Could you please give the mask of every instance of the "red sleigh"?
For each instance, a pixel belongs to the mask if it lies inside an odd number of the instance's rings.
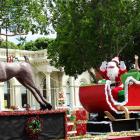
[[[89,113],[104,112],[114,112],[118,114],[121,113],[125,112],[126,116],[124,117],[129,118],[129,113],[132,112],[139,112],[140,110],[140,81],[138,81],[134,78],[131,76],[129,77],[128,77],[125,83],[125,99],[123,102],[119,102],[115,100],[111,94],[111,88],[109,82],[108,82],[105,84],[90,85],[86,86],[81,86],[79,90],[79,95],[80,101],[83,106]]]

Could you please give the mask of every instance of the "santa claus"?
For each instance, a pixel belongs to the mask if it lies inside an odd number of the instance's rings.
[[[123,90],[123,85],[121,81],[121,75],[125,73],[127,70],[126,71],[126,66],[124,62],[125,61],[120,61],[119,63],[119,59],[118,57],[114,57],[110,62],[105,62],[107,61],[102,62],[101,66],[100,67],[100,72],[103,77],[107,80],[110,80],[112,84],[115,84],[115,86],[116,87],[112,88],[112,94],[115,99],[118,100],[118,95],[119,91]]]

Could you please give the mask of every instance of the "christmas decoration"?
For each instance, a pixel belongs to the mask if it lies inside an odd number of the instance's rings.
[[[77,135],[76,133],[77,136],[81,135],[85,135],[87,130],[86,124],[87,124],[88,115],[86,110],[82,109],[78,109],[77,111],[76,109],[76,127]]]
[[[125,63],[122,61],[119,62],[119,58],[118,57],[114,57],[110,62],[105,62],[107,61],[102,62],[101,66],[100,67],[100,72],[103,77],[107,80],[110,80],[112,85],[113,83],[114,85],[114,87],[112,89],[112,94],[114,99],[118,100],[118,95],[121,90],[123,90],[123,85],[121,79],[121,75],[125,73],[127,71],[126,68]]]
[[[72,133],[75,134],[77,136],[81,135],[85,135],[87,130],[86,123],[87,125],[87,114],[86,110],[82,109],[76,109],[78,110],[71,111],[71,112],[70,114],[68,118],[67,116],[67,133],[70,134],[70,132],[74,132]]]
[[[87,125],[87,133],[94,134],[98,133],[123,131],[136,130],[137,132],[137,122],[135,123],[130,120],[134,119],[136,122],[139,117],[140,109],[140,93],[139,95],[140,89],[140,75],[139,71],[135,70],[131,70],[126,73],[126,67],[123,61],[119,62],[119,61],[118,57],[114,57],[110,62],[103,62],[100,68],[102,75],[105,79],[105,84],[102,80],[96,84],[88,85],[84,86],[80,86],[79,91],[79,98],[81,103],[86,110],[90,113],[89,118],[89,119],[86,126],[84,124],[85,120],[79,120],[78,119],[76,128],[80,135],[84,133],[84,129]],[[81,114],[78,114],[80,115],[79,116],[75,118],[80,118],[85,115]],[[132,126],[133,124],[135,124],[133,129]],[[118,138],[122,140],[123,137]],[[119,98],[119,97],[123,97],[124,98]]]
[[[12,56],[8,56],[8,63],[12,63],[13,61],[14,56],[10,55]]]
[[[5,140],[5,138],[8,138],[10,140],[37,140],[37,139],[38,138],[38,140],[42,140],[55,139],[65,139],[66,137],[66,110],[55,110],[47,111],[49,110],[42,111],[38,110],[20,111],[15,111],[6,109],[5,111],[1,111],[0,116],[2,124],[0,126],[0,140]],[[41,117],[42,125],[40,126],[43,126],[41,130],[42,130],[37,137],[32,138],[31,136],[30,138],[26,130],[27,124],[28,119],[34,117],[38,116],[39,120]],[[6,129],[3,129],[4,128]]]
[[[27,120],[25,129],[28,136],[32,139],[38,139],[39,134],[41,133],[42,129],[43,122],[41,118],[38,117],[40,116],[35,116],[37,117],[31,117]]]
[[[64,93],[63,92],[59,92],[58,97],[58,102],[59,106],[63,106],[64,102],[65,104],[64,99]]]
[[[31,116],[36,115],[46,114],[50,114],[57,113],[55,114],[60,113],[62,113],[66,111],[62,109],[63,110],[50,110],[52,111],[44,110],[46,111],[41,110],[37,110],[23,111],[11,111],[13,110],[6,111],[2,111],[0,114],[0,116],[21,116],[25,115],[23,116],[33,115]]]
[[[41,92],[35,84],[35,82],[33,76],[32,66],[31,64],[27,62],[17,63],[13,63],[1,62],[0,60],[0,76],[1,74],[0,79],[0,81],[4,81],[3,82],[7,81],[12,78],[15,77],[24,87],[25,85],[25,88],[29,89],[39,104],[40,105],[40,109],[43,110],[47,109],[50,110],[52,109],[52,105],[48,103],[42,95]],[[10,61],[9,59],[8,62],[14,61],[11,59],[14,57],[10,57]],[[26,77],[25,75],[26,72]]]

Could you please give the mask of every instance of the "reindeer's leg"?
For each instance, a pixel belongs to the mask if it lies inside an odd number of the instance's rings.
[[[39,89],[35,86],[34,85],[30,85],[31,87],[35,89],[38,94],[45,104],[47,104],[48,107],[52,108],[52,104],[51,106],[41,94]]]
[[[39,96],[46,105],[49,110],[53,109],[52,108],[52,105],[47,102],[46,100],[41,94],[40,90],[33,84],[29,84],[29,86],[35,90],[37,92]]]
[[[32,79],[33,78],[31,78],[27,76],[28,77],[16,77],[17,80],[23,85],[31,91],[38,102],[43,110],[47,108],[47,109],[51,110],[52,108],[52,107],[49,103],[45,102],[44,103],[44,99],[43,101],[41,97],[42,96],[40,92],[38,93],[36,90],[35,85]]]
[[[46,105],[48,109],[50,110],[52,109],[52,105],[46,101],[46,99],[42,95],[39,89],[36,86],[34,82],[30,73],[27,73],[27,77],[22,77],[22,81],[25,81],[25,84],[27,83],[31,87],[33,88],[41,99]],[[27,78],[28,77],[28,78]]]
[[[42,109],[46,109],[47,108],[46,105],[40,98],[34,89],[27,84],[21,79],[20,78],[16,78],[21,84],[31,91],[31,92],[39,104],[40,104],[41,108]]]

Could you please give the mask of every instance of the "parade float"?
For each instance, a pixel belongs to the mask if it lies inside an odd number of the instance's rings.
[[[27,106],[25,110],[20,110],[13,106],[11,110],[10,109],[6,110],[0,110],[0,124],[1,122],[0,129],[0,140],[35,140],[62,139],[66,138],[66,134],[67,130],[66,125],[66,110],[51,110],[52,108],[51,104],[47,102],[36,85],[33,76],[32,67],[30,63],[28,62],[11,63],[1,62],[0,60],[0,70],[1,68],[0,75],[0,81],[3,82],[8,80],[14,77],[15,78],[32,93],[35,98],[39,104],[41,108],[37,110],[33,110],[28,107],[30,106]]]
[[[0,124],[1,122],[0,129],[0,140],[38,140],[61,139],[65,139],[66,137],[66,114],[64,110],[54,110],[50,111],[46,110],[46,111],[35,110],[33,111],[10,111],[6,112],[4,111],[0,112]]]
[[[79,89],[79,98],[82,105],[89,114],[89,118],[87,124],[87,133],[92,134],[96,134],[110,132],[131,131],[138,131],[140,128],[140,77],[140,73],[136,70],[131,70],[127,72],[126,73],[126,68],[124,64],[124,62],[121,62],[117,61],[117,66],[115,60],[118,60],[116,59],[117,58],[113,59],[109,62],[103,62],[100,68],[101,74],[102,72],[105,79],[105,83],[101,83],[90,85],[81,86]],[[113,69],[116,68],[117,70]],[[115,72],[116,70],[117,74]],[[109,70],[112,69],[111,71]]]

